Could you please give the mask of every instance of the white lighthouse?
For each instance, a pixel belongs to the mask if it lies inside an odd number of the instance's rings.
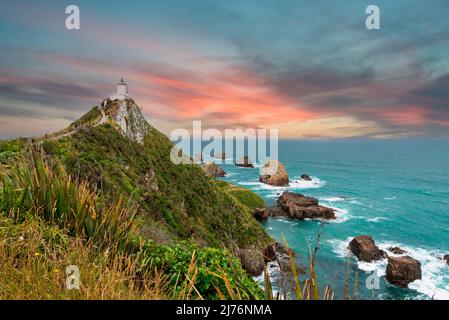
[[[111,98],[109,99],[113,100],[117,99],[122,100],[124,100],[128,98],[128,90],[126,82],[124,82],[123,77],[120,82],[117,85],[117,92],[109,97]]]

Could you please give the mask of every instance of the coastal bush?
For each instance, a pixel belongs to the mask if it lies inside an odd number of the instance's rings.
[[[143,253],[140,257],[141,266],[151,265],[163,271],[168,277],[168,287],[173,288],[171,294],[174,299],[182,298],[186,293],[185,283],[188,282],[190,286],[194,286],[188,298],[193,299],[260,299],[263,295],[262,291],[254,281],[242,268],[239,261],[234,257],[225,249],[214,248],[208,247],[200,248],[192,242],[186,241],[182,241],[172,245],[162,245],[150,240],[141,245]]]

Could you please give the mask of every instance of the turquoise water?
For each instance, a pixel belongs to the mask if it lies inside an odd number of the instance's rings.
[[[410,284],[408,289],[400,289],[386,283],[384,277],[386,261],[375,263],[361,263],[351,257],[349,289],[354,290],[354,274],[358,271],[358,298],[405,299],[424,299],[433,297],[437,299],[449,299],[449,268],[441,259],[441,255],[449,253],[449,140],[365,141],[300,141],[284,140],[279,142],[279,159],[285,166],[292,181],[288,188],[271,187],[258,182],[258,169],[241,168],[231,165],[222,165],[228,175],[224,180],[249,188],[259,194],[270,204],[285,189],[319,198],[321,204],[336,208],[338,220],[324,224],[318,254],[317,272],[319,286],[331,285],[337,298],[343,298],[344,279],[346,267],[347,245],[351,237],[369,233],[375,240],[377,245],[384,249],[392,245],[399,246],[407,250],[411,256],[422,262],[423,279]],[[297,221],[284,218],[275,218],[263,223],[268,232],[280,242],[284,235],[289,244],[298,254],[298,263],[307,264],[307,240],[314,244],[321,222],[313,221]],[[380,289],[368,290],[364,280],[374,272],[380,276]],[[304,172],[313,177],[311,182],[297,180]]]

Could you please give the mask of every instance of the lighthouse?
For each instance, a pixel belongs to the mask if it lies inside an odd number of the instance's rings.
[[[109,97],[112,100],[118,99],[119,100],[124,100],[128,98],[128,88],[126,83],[122,78],[118,84],[117,85],[117,92]]]

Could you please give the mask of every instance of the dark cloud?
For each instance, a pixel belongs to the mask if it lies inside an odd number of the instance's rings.
[[[63,118],[71,120],[76,119],[76,114],[86,109],[86,106],[81,101],[85,101],[87,105],[91,102],[96,103],[101,95],[99,92],[91,88],[69,83],[58,82],[54,81],[29,79],[22,79],[21,83],[0,83],[0,97],[8,98],[16,102],[9,105],[4,103],[0,104],[0,114],[5,116],[30,117],[51,117],[55,114],[47,109],[55,109],[55,111],[73,111],[72,115],[59,112]]]

